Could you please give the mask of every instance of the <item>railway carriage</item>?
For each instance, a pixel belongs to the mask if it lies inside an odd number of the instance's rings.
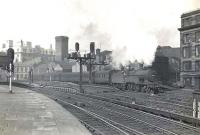
[[[110,76],[109,72],[111,71],[100,71],[98,72],[94,72],[93,75],[93,82],[99,84],[110,84]]]
[[[129,90],[137,90],[142,91],[154,90],[154,87],[148,86],[148,80],[150,80],[151,74],[149,71],[149,70],[134,71],[130,71],[126,74],[125,75],[119,70],[110,70],[108,71],[103,71],[93,72],[92,75],[92,79],[93,83],[107,85],[111,85],[117,88],[124,90],[128,89]],[[80,74],[79,72],[73,73],[75,72],[53,72],[55,73],[51,73],[51,80],[54,81],[68,82],[79,83],[80,79]],[[34,74],[34,80],[36,80],[41,81],[41,80],[45,81],[49,81],[50,79],[50,74],[48,73],[44,73],[42,74]],[[82,78],[82,82],[84,83],[88,83],[89,81],[89,73],[87,72],[83,72]]]

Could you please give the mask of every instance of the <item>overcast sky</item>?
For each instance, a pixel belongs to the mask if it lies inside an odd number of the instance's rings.
[[[128,59],[134,59],[143,60],[148,63],[152,61],[156,46],[158,45],[169,45],[173,47],[179,47],[179,33],[177,29],[180,25],[180,15],[184,12],[190,11],[200,7],[200,0],[0,0],[0,40],[7,40],[7,39],[31,41],[35,44],[41,44],[43,47],[48,48],[50,43],[55,44],[54,37],[60,35],[68,36],[70,40],[69,44],[70,48],[74,48],[74,44],[76,41],[80,42],[80,48],[84,50],[89,49],[89,42],[94,41],[96,42],[96,47],[100,47],[103,49],[110,49],[114,51],[114,57],[116,61],[124,61]]]

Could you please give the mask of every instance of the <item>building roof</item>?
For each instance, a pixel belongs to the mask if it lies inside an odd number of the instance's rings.
[[[181,18],[190,16],[195,14],[199,14],[200,13],[200,9],[195,9],[197,10],[190,11],[182,14],[181,17]]]
[[[178,29],[179,31],[183,31],[193,29],[200,28],[200,24],[196,24],[194,25],[187,26],[179,28]]]
[[[133,76],[148,76],[151,70],[147,69],[147,70],[140,69],[142,70],[130,71],[128,75]]]
[[[67,69],[72,69],[72,66],[75,64],[72,62],[68,63],[62,62],[55,62],[58,64],[64,69],[66,70]]]
[[[159,53],[169,58],[180,58],[181,56],[180,52],[180,48],[179,47],[175,48],[173,48],[169,46],[159,46],[156,51],[156,53]]]
[[[112,51],[106,50],[105,50],[101,52],[101,55],[108,55],[112,53]]]

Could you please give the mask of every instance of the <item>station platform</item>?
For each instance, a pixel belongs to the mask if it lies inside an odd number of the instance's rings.
[[[27,89],[23,88],[13,87],[13,94],[9,93],[9,89],[7,85],[0,85],[0,135],[92,135],[71,113],[66,110],[60,105],[53,100],[43,95]]]

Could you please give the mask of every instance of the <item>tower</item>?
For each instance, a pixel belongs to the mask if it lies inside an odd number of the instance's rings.
[[[55,39],[55,43],[56,41],[55,46],[55,61],[63,61],[65,57],[66,58],[68,55],[68,40],[69,38],[65,36],[56,36]]]

